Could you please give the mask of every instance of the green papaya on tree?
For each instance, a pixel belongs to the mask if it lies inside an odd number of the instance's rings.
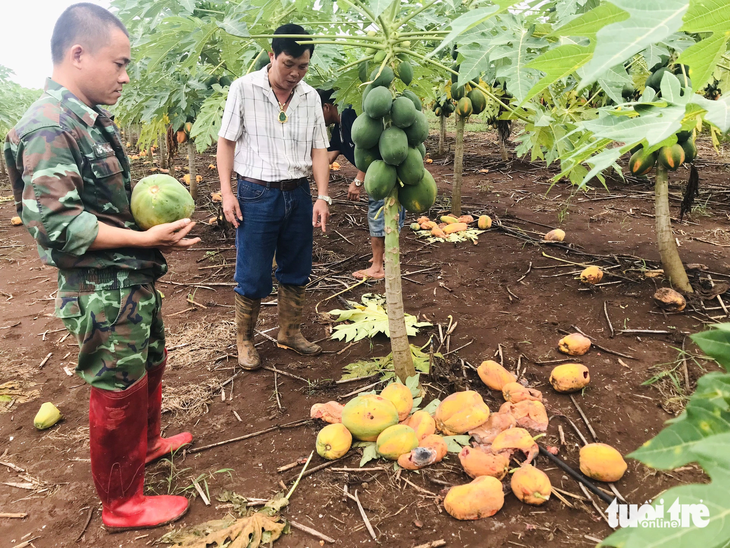
[[[422,157],[425,161],[425,159],[427,152],[426,148],[424,143],[420,143],[417,147],[417,148],[421,154]]]
[[[697,149],[696,144],[694,139],[688,139],[680,144],[685,154],[685,163],[692,163],[697,156]]]
[[[375,160],[369,166],[366,172],[364,183],[365,190],[373,200],[378,200],[383,199],[388,196],[395,186],[397,181],[397,173],[395,167],[387,164],[382,160]]]
[[[393,70],[390,66],[386,66],[382,68],[382,72],[378,64],[372,71],[370,75],[370,78],[372,81],[371,85],[374,87],[381,87],[388,88],[391,84],[395,76]]]
[[[473,108],[471,100],[467,97],[462,97],[458,102],[456,110],[457,114],[462,117],[466,117],[470,116],[473,112]]]
[[[451,96],[456,102],[465,96],[465,87],[463,86],[459,86],[455,83],[453,84],[452,84],[450,92],[451,92]]]
[[[357,117],[351,128],[351,136],[356,146],[362,149],[369,149],[377,146],[378,142],[383,131],[383,124],[381,119],[376,119],[372,118],[365,113]]]
[[[473,114],[478,115],[486,109],[487,103],[486,97],[482,91],[478,89],[472,89],[467,95],[467,96],[471,102],[473,110]]]
[[[407,97],[413,102],[415,107],[417,111],[421,111],[422,109],[422,103],[420,99],[413,91],[409,90],[405,90],[402,94],[403,96]]]
[[[366,172],[373,161],[382,159],[377,146],[368,149],[362,148],[356,145],[354,151],[355,165],[359,171]]]
[[[407,136],[409,146],[415,147],[424,142],[428,138],[429,132],[428,120],[422,112],[417,112],[413,123],[408,127],[403,130]]]
[[[423,175],[420,181],[415,185],[405,185],[398,189],[398,198],[400,203],[408,212],[417,214],[425,212],[434,205],[436,198],[438,189],[435,180],[428,170],[424,169]]]
[[[398,67],[398,74],[400,79],[405,85],[409,85],[413,78],[413,69],[411,65],[408,61],[402,61]]]
[[[394,100],[390,111],[392,123],[397,127],[402,128],[402,129],[410,126],[414,122],[417,111],[412,101],[408,97],[400,96]]]
[[[650,154],[646,154],[644,149],[641,147],[633,153],[629,161],[629,168],[632,174],[639,176],[641,175],[645,175],[651,171],[656,163],[657,158],[659,154],[657,150]]]
[[[413,185],[418,184],[423,176],[424,166],[424,159],[418,148],[409,148],[405,160],[397,166],[397,174],[399,179],[406,185]]]
[[[380,154],[384,162],[390,165],[397,166],[405,160],[408,154],[409,148],[408,138],[404,130],[394,126],[390,126],[384,130],[380,137],[378,145]]]
[[[675,144],[670,146],[666,146],[659,149],[658,162],[671,171],[675,171],[685,160],[685,153],[681,144]]]
[[[367,115],[374,119],[381,118],[390,112],[392,104],[392,96],[390,90],[386,87],[375,87],[366,96],[363,103],[363,109]]]
[[[257,58],[255,63],[254,70],[258,71],[262,69],[268,65],[270,61],[268,53],[266,50],[262,50]]]

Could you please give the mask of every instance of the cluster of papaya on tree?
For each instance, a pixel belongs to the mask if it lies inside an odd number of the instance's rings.
[[[398,201],[408,212],[421,213],[431,208],[436,199],[437,187],[435,181],[424,165],[426,150],[424,143],[429,134],[428,120],[422,110],[421,100],[412,90],[406,89],[400,93],[395,93],[393,84],[397,74],[391,66],[378,64],[369,73],[369,63],[363,62],[359,68],[361,81],[368,83],[363,92],[362,112],[353,123],[352,138],[355,144],[355,166],[366,174],[364,185],[370,197],[375,200],[385,199],[398,184]],[[413,70],[408,60],[400,58],[396,68],[398,77],[407,87],[413,79]]]
[[[639,176],[648,174],[658,162],[669,171],[674,171],[682,165],[686,163],[692,163],[697,156],[697,149],[695,141],[695,133],[693,129],[689,131],[681,131],[677,133],[677,141],[674,145],[665,146],[651,152],[647,150],[640,144],[632,150],[632,154],[629,161],[629,167],[632,174]]]

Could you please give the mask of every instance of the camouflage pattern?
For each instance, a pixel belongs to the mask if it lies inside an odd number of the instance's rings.
[[[130,164],[122,146],[118,130],[107,112],[100,108],[89,108],[64,87],[49,79],[44,93],[9,133],[4,146],[4,154],[12,185],[18,214],[37,243],[42,262],[59,268],[59,289],[63,291],[87,291],[119,289],[152,282],[166,272],[167,266],[161,253],[155,249],[129,248],[90,251],[89,247],[97,237],[99,221],[114,227],[140,230],[130,212],[131,183]]]
[[[161,297],[151,283],[127,288],[89,292],[80,292],[59,291],[56,300],[56,315],[61,318],[67,328],[77,339],[79,346],[78,364],[75,373],[94,387],[106,390],[125,390],[144,375],[146,370],[153,369],[165,360],[165,336],[161,313]]]

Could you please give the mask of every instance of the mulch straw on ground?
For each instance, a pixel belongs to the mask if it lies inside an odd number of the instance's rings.
[[[202,322],[193,322],[185,324],[166,335],[168,351],[168,380],[175,370],[193,368],[201,371],[201,377],[195,382],[179,386],[167,381],[163,384],[163,392],[162,413],[173,413],[173,421],[190,419],[206,414],[215,394],[219,393],[222,385],[227,379],[219,379],[209,375],[218,361],[228,355],[228,345],[235,341],[235,324],[230,321],[218,321],[214,323]]]

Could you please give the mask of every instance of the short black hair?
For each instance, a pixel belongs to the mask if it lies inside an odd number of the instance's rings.
[[[335,104],[334,96],[334,90],[330,89],[326,90],[322,89],[317,89],[317,92],[320,98],[322,105],[329,104]]]
[[[314,52],[314,44],[310,44],[302,45],[298,44],[296,39],[292,38],[274,38],[272,41],[272,49],[276,58],[283,52],[295,58],[301,57],[305,51],[310,50],[310,57]],[[287,35],[296,35],[311,36],[302,26],[295,24],[284,24],[276,29],[274,33],[276,35],[282,34]]]
[[[54,65],[60,64],[67,49],[76,43],[84,45],[93,51],[108,41],[108,32],[111,27],[115,27],[124,32],[127,37],[129,34],[124,24],[114,15],[106,9],[94,4],[84,2],[69,6],[61,15],[55,24],[51,40],[51,46],[52,60]]]

